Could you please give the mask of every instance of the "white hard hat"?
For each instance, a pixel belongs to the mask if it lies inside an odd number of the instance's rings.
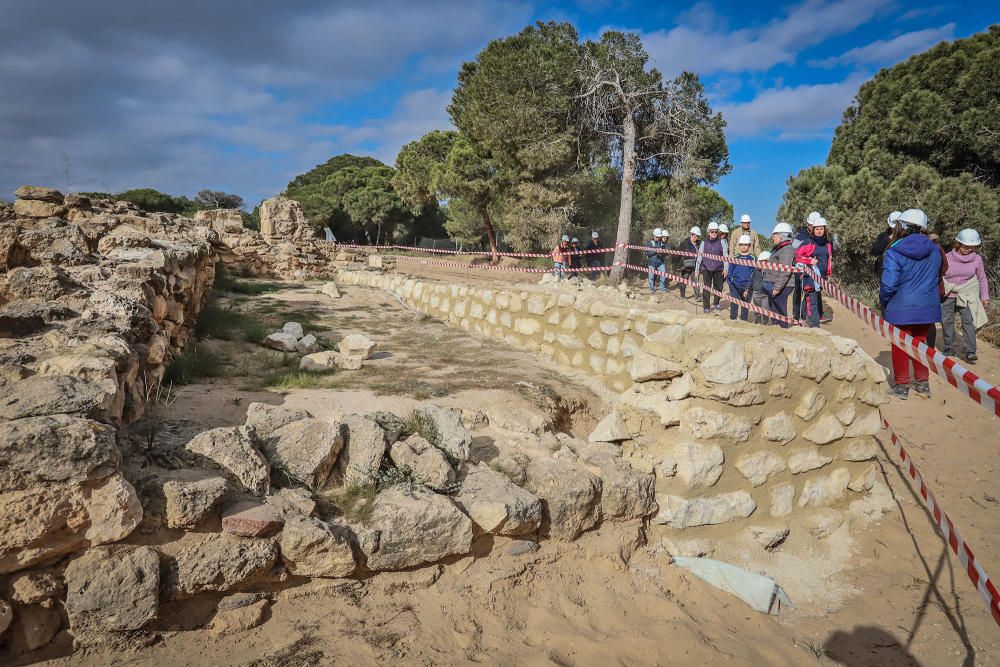
[[[813,227],[827,227],[828,223],[826,219],[820,216],[813,223]]]
[[[769,259],[771,255],[772,254],[768,251],[763,251],[758,254],[757,259],[759,261],[765,261]]]
[[[569,236],[564,234],[563,236],[562,234],[561,240],[565,242],[569,242],[570,241],[570,237]]]
[[[724,224],[720,224],[722,225],[719,225],[719,232],[722,233],[727,233],[728,235],[729,231],[728,226]]]
[[[817,219],[822,217],[820,213],[816,211],[808,213],[807,220],[807,225],[813,225]]]
[[[981,245],[981,238],[979,233],[975,230],[967,227],[959,232],[956,237],[956,241],[961,244],[967,246],[977,246]]]
[[[888,226],[891,228],[895,228],[897,220],[898,220],[902,212],[898,211],[894,211],[889,214],[888,219]]]
[[[574,237],[571,240],[572,243],[579,243],[579,242],[578,238]]]
[[[708,231],[719,231],[719,224],[713,221],[709,223],[707,227]]]
[[[592,231],[591,237],[594,238],[598,238],[599,236],[599,235],[598,231]]]
[[[929,222],[927,215],[921,209],[908,209],[901,213],[898,219],[898,224],[901,224],[905,227],[920,229],[927,229]]]
[[[794,230],[792,229],[791,225],[787,223],[783,222],[776,224],[771,234],[785,234],[790,235],[794,234]]]
[[[739,237],[738,241],[738,245],[748,245],[752,244],[752,238],[748,235],[744,234]]]
[[[700,236],[702,235],[702,232],[699,226],[694,226],[690,229],[689,234]]]
[[[742,223],[749,223],[751,222],[751,218],[749,214],[743,214],[740,219],[741,224]]]
[[[670,233],[668,229],[666,228],[662,228],[661,231],[661,235],[665,237],[669,237]]]
[[[655,228],[653,231],[653,236],[655,237],[663,236],[661,228]]]

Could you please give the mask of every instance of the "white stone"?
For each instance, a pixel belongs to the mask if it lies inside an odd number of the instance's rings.
[[[670,455],[676,462],[676,476],[687,486],[693,488],[707,488],[713,486],[723,474],[725,456],[720,446],[712,444],[705,445],[685,442],[675,445],[671,450]]]
[[[793,510],[793,502],[795,495],[795,486],[788,482],[774,485],[770,490],[770,507],[769,512],[772,517],[781,518],[789,515]]]
[[[636,349],[632,354],[629,364],[629,374],[634,382],[643,382],[669,379],[683,374],[683,368],[676,362],[650,354],[642,350]]]
[[[694,389],[694,382],[692,377],[688,372],[671,381],[665,392],[665,396],[672,401],[678,401],[689,397]]]
[[[297,339],[304,337],[304,331],[302,325],[296,322],[286,322],[282,328],[282,333],[288,334],[293,336]]]
[[[795,415],[806,421],[811,421],[825,407],[827,400],[823,391],[817,385],[806,389],[802,394],[802,396],[794,411]]]
[[[783,411],[767,417],[763,420],[761,425],[763,437],[770,441],[777,442],[783,445],[795,438],[796,434],[795,424],[791,417]]]
[[[718,412],[699,407],[692,407],[685,410],[681,424],[686,428],[698,439],[724,438],[738,442],[744,442],[748,440],[753,427],[751,423],[744,419],[731,414]]]
[[[855,476],[847,485],[850,490],[858,493],[862,493],[871,489],[874,485],[876,479],[877,469],[876,465],[873,463],[867,466],[864,471]]]
[[[792,474],[798,474],[820,468],[832,462],[832,457],[821,455],[818,448],[813,447],[809,448],[799,449],[791,453],[788,458],[788,466]]]
[[[412,470],[415,476],[432,488],[443,488],[455,482],[455,473],[443,452],[435,447],[425,439],[417,435],[412,435],[404,441],[397,441],[390,449],[390,458],[399,467],[406,467]]]
[[[777,527],[757,526],[750,526],[749,531],[751,538],[767,551],[772,551],[782,544],[790,533],[788,526]]]
[[[342,338],[337,347],[342,355],[350,357],[359,357],[362,359],[369,359],[376,347],[376,343],[366,336],[362,334],[351,334]]]
[[[848,461],[865,461],[873,459],[878,455],[878,442],[872,437],[851,439],[843,448],[841,452],[841,459]]]
[[[738,491],[719,495],[688,498],[672,495],[664,495],[656,497],[660,510],[654,519],[656,523],[665,524],[675,528],[685,528],[697,526],[720,524],[750,516],[757,506],[748,492]]]
[[[320,347],[317,339],[312,333],[304,336],[296,342],[295,348],[298,353],[303,354],[309,354],[314,353],[320,350]]]
[[[852,424],[856,417],[856,407],[854,403],[850,402],[838,409],[835,413],[835,415],[840,422],[846,427]]]
[[[520,535],[534,531],[539,527],[542,516],[542,505],[538,497],[517,486],[505,475],[492,470],[483,463],[470,470],[464,479],[460,492],[454,498],[456,504],[486,533],[501,535]]]
[[[631,439],[631,435],[625,425],[620,413],[617,409],[614,409],[601,420],[590,434],[588,438],[589,442],[618,442]]]
[[[596,350],[602,350],[605,344],[602,335],[597,331],[593,331],[587,340],[588,345],[589,345]]]
[[[839,420],[833,414],[826,414],[821,417],[802,433],[802,437],[807,440],[817,444],[824,445],[839,439],[845,435],[845,429]]]
[[[771,451],[764,450],[740,457],[735,464],[737,468],[751,483],[754,487],[762,485],[773,475],[786,469],[786,463],[781,457]]]
[[[530,336],[534,335],[541,330],[541,325],[536,319],[528,317],[524,317],[522,318],[518,318],[514,323],[514,330],[521,335]]]
[[[842,498],[851,479],[850,471],[844,467],[833,470],[829,475],[818,476],[807,480],[804,485],[798,503],[800,507],[817,506],[823,506],[828,505]]]
[[[847,429],[845,433],[846,437],[874,436],[880,433],[882,425],[878,409],[875,410],[871,410],[856,418]]]
[[[269,335],[263,340],[263,346],[285,352],[295,352],[298,338],[292,334],[277,332]]]
[[[773,379],[786,377],[788,369],[788,361],[778,344],[773,340],[755,340],[746,343],[746,352],[750,357],[747,379],[751,382],[758,383],[766,383]]]
[[[743,346],[733,341],[728,341],[716,349],[700,363],[700,368],[706,380],[718,384],[732,384],[746,381],[748,376],[748,366],[744,354]]]
[[[802,376],[819,382],[829,374],[831,366],[831,354],[829,349],[816,343],[811,343],[803,341],[785,338],[781,344],[788,361],[793,369],[799,372]]]

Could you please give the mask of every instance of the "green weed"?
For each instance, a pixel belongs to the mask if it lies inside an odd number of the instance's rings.
[[[225,358],[193,341],[177,356],[168,365],[164,378],[164,382],[175,385],[189,384],[201,378],[216,377],[222,375],[222,368]]]

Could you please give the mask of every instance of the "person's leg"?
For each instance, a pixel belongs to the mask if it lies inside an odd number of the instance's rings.
[[[703,310],[706,311],[710,310],[711,295],[710,291],[704,287],[702,289],[702,298]],[[701,275],[702,284],[706,287],[710,285],[712,279],[711,276],[711,272],[703,269]]]
[[[680,299],[686,299],[686,284],[680,281],[679,286]],[[682,278],[689,278],[690,276],[689,272],[686,269],[682,268],[680,274]]]
[[[721,293],[724,287],[724,278],[721,270],[713,272],[713,287],[720,293],[714,294],[714,306],[717,310],[720,309]]]
[[[902,398],[904,398],[908,390],[910,379],[910,358],[905,351],[894,345],[891,348],[891,359],[894,382],[894,392]]]
[[[794,281],[792,301],[792,311],[796,319],[802,319],[802,282],[800,274],[794,274]]]
[[[805,319],[808,326],[812,328],[818,327],[820,322],[820,317],[819,306],[816,292],[812,290],[805,290],[803,296],[803,303],[805,311]]]
[[[739,314],[740,309],[735,300],[741,299],[741,292],[739,288],[730,283],[729,286],[729,293],[734,298],[730,300],[730,320],[736,320]],[[744,321],[746,318],[744,315]]]
[[[654,291],[655,279],[655,274],[653,273],[654,269],[654,265],[648,263],[648,279],[649,289],[651,292]]]
[[[910,358],[910,362],[913,368],[913,387],[916,392],[930,397],[929,374],[929,368],[915,359]],[[927,333],[933,325],[927,324],[916,324],[909,325],[903,329],[912,336],[915,343],[922,343],[926,344]]]
[[[955,322],[956,298],[947,298],[941,303],[942,313],[942,318],[941,325],[943,337],[943,348],[942,352],[947,356],[954,356],[956,352],[955,343]]]
[[[780,291],[777,295],[769,294],[769,303],[771,311],[780,316],[787,316],[788,297],[793,288],[787,287]],[[786,321],[776,320],[778,326],[785,328],[789,327]]]
[[[976,331],[973,320],[972,308],[965,307],[957,309],[960,316],[963,339],[963,345],[966,359],[976,360],[977,345],[976,336]]]

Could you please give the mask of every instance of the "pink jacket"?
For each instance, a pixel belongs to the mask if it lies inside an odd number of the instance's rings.
[[[989,299],[989,293],[984,264],[981,256],[977,253],[963,255],[953,250],[947,253],[948,269],[943,277],[947,282],[959,285],[966,283],[974,276],[979,280],[980,297],[983,301]]]

